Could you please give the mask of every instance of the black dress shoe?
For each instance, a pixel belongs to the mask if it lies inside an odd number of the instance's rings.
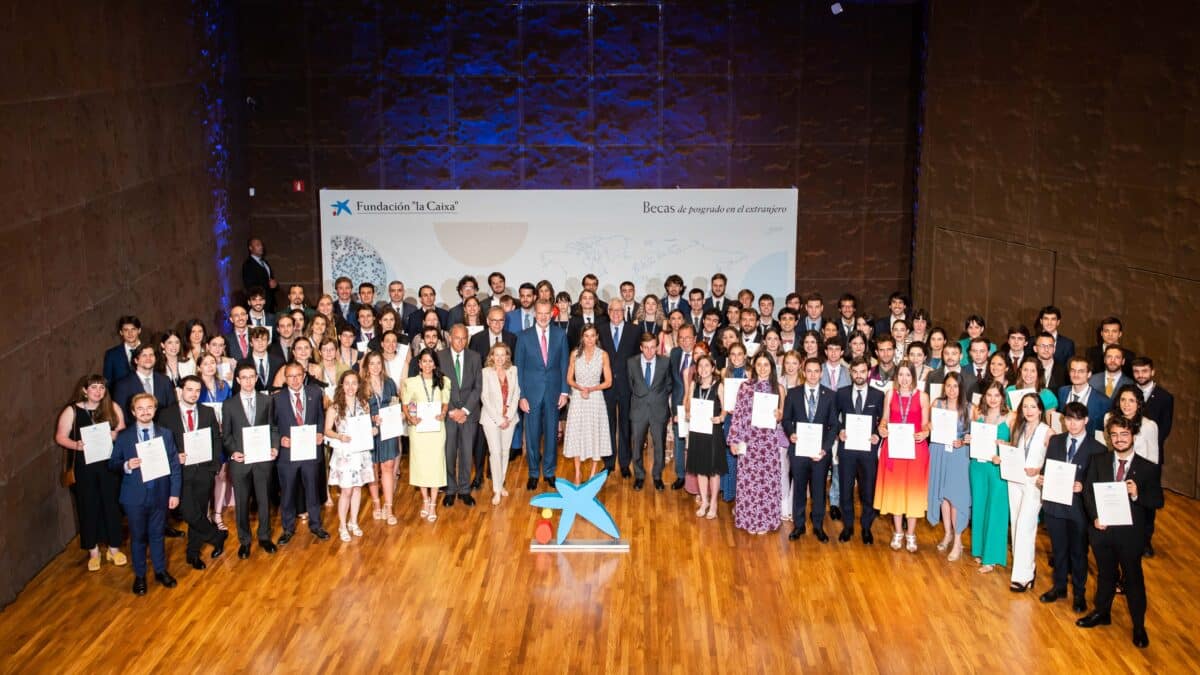
[[[516,458],[521,456],[522,452],[521,448],[510,449],[509,458],[509,462],[514,461]]]
[[[481,486],[481,478],[477,478],[472,481],[470,485],[470,490],[478,490]]]
[[[644,479],[639,478],[634,480],[633,486],[634,491],[642,491],[644,484]]]
[[[442,505],[445,507],[453,507],[455,500],[455,495],[451,494],[447,494],[442,501]]]
[[[476,504],[476,500],[469,494],[460,496],[462,503],[469,507],[474,507]]]
[[[168,538],[178,538],[184,536],[184,532],[169,526],[164,527],[164,536]]]
[[[1073,602],[1072,608],[1074,612],[1082,614],[1087,611],[1087,605],[1085,600],[1083,596],[1076,596]]]
[[[218,537],[217,541],[213,545],[213,549],[210,555],[213,560],[220,558],[223,554],[226,541],[228,537],[228,532],[222,532]]]
[[[294,536],[294,531],[285,531],[278,540],[278,546],[285,546],[291,541]]]
[[[1125,595],[1125,590],[1123,584],[1123,578],[1116,580],[1115,587],[1114,591],[1116,595]]]
[[[873,545],[874,541],[873,535],[870,530],[864,530],[861,536],[863,544],[868,545]]]
[[[177,586],[177,582],[175,578],[170,575],[169,573],[164,571],[165,572],[155,572],[155,578],[160,584],[166,588],[173,588]]]
[[[324,541],[330,539],[330,534],[324,529],[320,527],[316,528],[310,528],[310,532],[319,540]]]
[[[526,487],[529,491],[537,488],[538,482],[538,478],[529,478],[527,482]]]
[[[1076,626],[1084,628],[1091,628],[1100,625],[1111,625],[1111,618],[1109,614],[1094,611],[1076,621]]]
[[[794,541],[799,539],[805,532],[805,528],[802,526],[797,526],[799,527],[794,527],[788,536],[789,541]]]
[[[839,507],[835,505],[830,507],[829,513],[830,517],[834,520],[841,520],[842,516],[842,513]]]
[[[1039,599],[1043,603],[1052,603],[1056,601],[1060,598],[1066,597],[1066,591],[1052,588],[1041,595]]]
[[[249,544],[240,544],[238,550],[238,558],[244,560],[249,558],[250,554],[250,548]]]
[[[632,473],[629,468],[622,467],[620,470],[620,474],[622,478],[627,478],[631,477]]]
[[[821,526],[814,528],[814,534],[818,541],[822,543],[826,543],[830,540],[828,536]]]
[[[672,484],[672,490],[679,490],[683,488],[685,484],[685,478],[677,478]]]
[[[259,543],[261,549],[265,552],[269,554],[273,554],[278,550],[275,544],[269,540],[260,540]],[[281,544],[283,543],[281,537]]]
[[[666,488],[664,482],[660,479],[654,479],[653,482],[654,486],[657,491],[662,491]]]
[[[206,570],[206,565],[202,559],[198,556],[187,556],[186,561],[190,566],[197,570]]]
[[[1133,628],[1132,644],[1133,643],[1135,647],[1144,649],[1148,647],[1149,643],[1148,635],[1144,627]]]
[[[147,592],[147,584],[145,576],[135,576],[132,586],[132,593],[138,596],[144,596]]]
[[[549,487],[556,490],[556,477],[547,477],[545,480]]]
[[[1153,558],[1155,555],[1155,551],[1152,545],[1148,544],[1145,547],[1143,555],[1144,557]]]
[[[853,533],[853,529],[848,527],[843,529],[839,535],[838,540],[843,543],[848,542],[852,539]]]

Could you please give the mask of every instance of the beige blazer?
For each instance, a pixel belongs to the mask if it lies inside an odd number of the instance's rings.
[[[503,410],[504,402],[498,377],[493,367],[485,366],[483,370],[481,400],[482,412],[481,422],[499,426],[503,420]],[[517,378],[517,370],[515,366],[510,365],[506,371],[508,386],[508,417],[510,424],[515,424],[518,414],[518,405],[520,398],[520,390]]]

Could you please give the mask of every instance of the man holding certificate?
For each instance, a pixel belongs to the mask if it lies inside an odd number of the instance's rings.
[[[218,530],[208,517],[208,503],[214,487],[215,476],[220,468],[218,453],[221,447],[219,429],[215,412],[207,406],[198,404],[203,385],[199,377],[189,374],[181,380],[179,404],[163,410],[161,417],[162,425],[170,431],[178,451],[182,477],[180,512],[188,527],[186,560],[194,569],[203,570],[206,566],[200,556],[202,546],[206,543],[213,544],[212,559],[220,558],[228,532]]]
[[[132,545],[132,561],[135,577],[132,590],[135,595],[144,595],[147,591],[146,578],[146,553],[148,544],[157,581],[167,588],[174,588],[178,582],[168,573],[163,534],[168,510],[178,507],[181,488],[181,476],[176,447],[172,435],[153,423],[158,404],[153,394],[137,393],[129,400],[135,423],[118,434],[109,463],[109,469],[123,474],[120,492],[120,502],[127,515]]]
[[[838,468],[840,491],[840,506],[844,525],[838,541],[849,542],[854,532],[854,486],[856,480],[862,507],[861,523],[863,544],[874,543],[871,527],[877,515],[873,505],[878,463],[878,451],[880,438],[876,432],[881,419],[884,397],[882,392],[868,385],[870,365],[866,357],[857,357],[851,363],[849,372],[852,384],[837,391],[835,398],[838,439],[841,443]]]
[[[1132,641],[1136,647],[1145,648],[1149,643],[1144,621],[1147,602],[1141,563],[1145,543],[1144,534],[1147,511],[1161,507],[1163,503],[1159,466],[1133,453],[1132,423],[1124,417],[1112,415],[1105,426],[1112,452],[1093,457],[1083,484],[1083,496],[1088,517],[1091,523],[1089,538],[1097,565],[1097,585],[1093,611],[1076,622],[1079,627],[1088,628],[1112,623],[1110,613],[1116,587],[1118,568],[1123,572],[1123,584],[1133,625]]]
[[[304,385],[305,372],[303,367],[294,362],[285,367],[285,386],[273,396],[274,416],[273,422],[278,431],[280,449],[277,466],[282,494],[280,509],[283,532],[278,542],[280,546],[285,545],[294,537],[297,491],[303,489],[308,510],[308,528],[318,540],[327,540],[331,535],[322,527],[321,510],[323,502],[319,497],[317,485],[318,467],[318,448],[323,442],[324,416],[322,393],[317,387]]]
[[[258,377],[253,365],[243,364],[237,367],[235,377],[239,392],[222,403],[222,445],[229,458],[228,469],[234,492],[236,520],[239,544],[238,559],[248,559],[250,552],[250,537],[249,506],[252,493],[256,501],[258,518],[257,537],[260,547],[269,554],[277,550],[271,539],[271,530],[268,491],[278,447],[277,431],[271,426],[271,397],[255,388]]]
[[[834,401],[835,395],[833,391],[821,385],[822,367],[818,358],[810,357],[804,361],[804,383],[788,391],[784,404],[782,426],[791,443],[789,451],[793,481],[792,514],[794,526],[788,538],[795,542],[805,531],[804,519],[808,496],[812,501],[811,519],[815,536],[822,544],[829,540],[822,527],[825,511],[825,490],[831,462],[831,453],[837,432],[837,413]]]

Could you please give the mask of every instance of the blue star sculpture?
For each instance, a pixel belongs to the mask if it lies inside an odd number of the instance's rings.
[[[607,510],[596,496],[606,480],[609,472],[605,469],[581,485],[577,485],[560,477],[555,481],[559,492],[539,494],[533,497],[531,503],[534,507],[543,508],[558,509],[562,511],[556,534],[556,543],[561,545],[565,542],[577,515],[596,526],[600,530],[615,539],[619,539],[619,532],[615,522]]]

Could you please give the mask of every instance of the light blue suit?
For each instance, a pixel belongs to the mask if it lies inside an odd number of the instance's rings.
[[[569,393],[566,377],[568,368],[568,347],[564,331],[552,324],[547,328],[547,360],[543,362],[540,343],[539,327],[536,325],[519,333],[514,357],[522,399],[528,403],[529,411],[525,417],[524,429],[530,478],[537,478],[540,464],[542,477],[554,478],[557,459],[557,429],[559,396]],[[516,320],[520,322],[520,312],[516,311]],[[541,445],[544,437],[545,444],[544,454]]]

